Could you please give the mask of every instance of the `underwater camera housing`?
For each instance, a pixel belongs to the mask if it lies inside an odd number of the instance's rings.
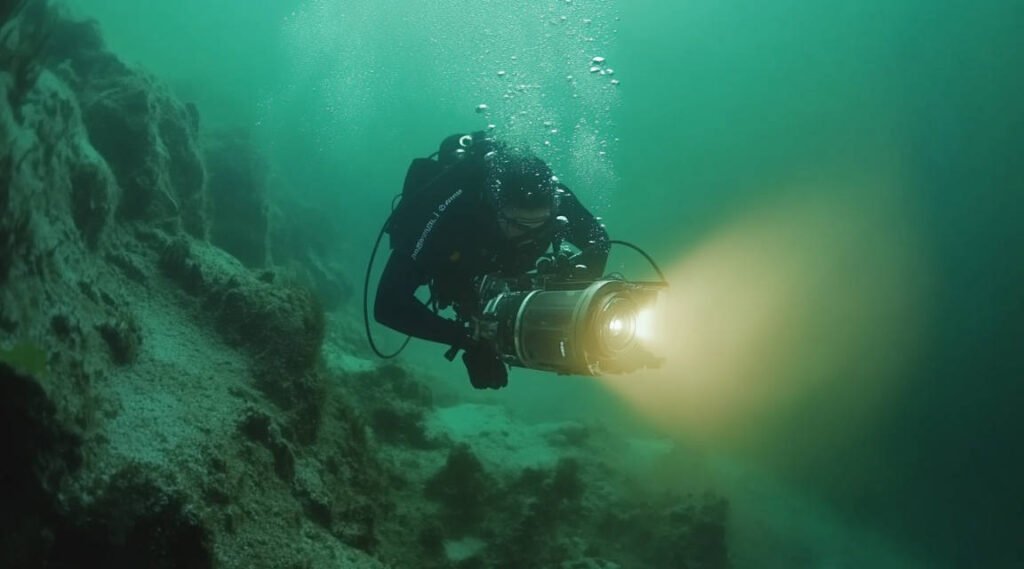
[[[481,304],[477,324],[479,337],[491,341],[505,362],[510,365],[565,374],[594,376],[618,373],[629,373],[640,369],[659,367],[664,359],[655,356],[649,349],[654,304],[660,291],[667,286],[665,282],[634,282],[611,278],[579,281],[559,271],[546,272],[542,269],[520,277],[485,276],[478,283]]]

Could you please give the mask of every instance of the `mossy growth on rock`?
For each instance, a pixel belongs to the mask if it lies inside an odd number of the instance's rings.
[[[68,430],[57,418],[55,406],[35,379],[0,364],[0,427],[8,436],[0,437],[0,452],[5,460],[0,463],[0,504],[0,557],[7,567],[149,567],[161,569],[184,567],[204,568],[213,566],[208,531],[184,506],[186,499],[153,481],[142,467],[127,467],[92,483],[88,489],[68,490],[68,481],[79,469],[82,462],[82,437]]]
[[[726,569],[731,566],[726,541],[726,530],[729,512],[729,502],[723,497],[708,492],[701,495],[662,496],[657,505],[645,503],[625,503],[616,508],[605,511],[596,522],[596,532],[602,543],[615,543],[618,549],[617,556],[625,565],[653,567],[697,567],[711,569]]]
[[[205,238],[208,232],[206,181],[207,177],[199,142],[199,115],[195,105],[178,101],[166,86],[144,72],[126,65],[106,49],[98,26],[94,23],[59,18],[52,24],[52,37],[46,54],[47,62],[58,76],[75,90],[91,144],[108,165],[121,191],[116,211],[121,219],[144,222],[174,232],[182,230],[197,238]],[[78,188],[75,200],[78,221],[84,224],[86,237],[94,230],[87,214],[90,209],[102,209],[112,207],[89,189],[91,172],[80,172],[73,181]]]
[[[210,245],[183,237],[169,240],[163,247],[160,263],[164,274],[181,285],[184,290],[200,298],[205,312],[213,316],[218,330],[231,343],[246,348],[261,360],[264,374],[298,374],[314,368],[317,364],[326,329],[326,316],[317,296],[307,289],[287,281],[276,282],[258,278],[238,264],[236,260]]]
[[[5,93],[6,103],[19,115],[21,105],[43,70],[47,47],[52,37],[57,17],[46,1],[7,0],[0,3],[0,69],[4,70],[11,78],[10,89]]]
[[[127,467],[113,474],[94,500],[67,516],[54,532],[54,546],[49,566],[103,567],[150,567],[160,569],[191,567],[200,569],[214,566],[209,532],[185,506],[185,499],[155,482],[139,467]]]
[[[85,243],[91,247],[96,246],[113,208],[114,197],[110,195],[110,184],[105,166],[98,160],[85,160],[75,165],[70,177],[72,218]]]
[[[344,382],[348,396],[362,412],[378,441],[386,444],[422,450],[438,448],[445,444],[443,438],[428,433],[426,425],[426,415],[433,407],[433,394],[425,383],[400,366],[388,363],[375,368],[354,373],[346,377]]]
[[[48,537],[61,522],[61,513],[54,491],[60,488],[67,476],[78,469],[82,461],[80,436],[64,427],[56,418],[56,408],[36,379],[0,362],[0,445],[0,481],[0,505],[0,557],[9,567],[27,567],[42,566],[54,545]]]
[[[307,469],[305,477],[296,486],[296,495],[307,510],[307,514],[323,525],[328,525],[332,534],[347,544],[367,552],[375,551],[381,544],[378,528],[382,519],[386,518],[393,509],[387,470],[381,464],[377,449],[367,437],[367,427],[348,401],[342,398],[332,398],[327,403],[327,420],[312,452],[320,466],[313,471]]]
[[[581,467],[577,459],[563,458],[551,469],[528,468],[523,470],[519,477],[506,486],[501,494],[502,501],[498,509],[511,513],[509,517],[510,529],[507,539],[495,548],[495,554],[501,561],[499,566],[530,567],[553,566],[566,556],[560,549],[560,538],[563,533],[580,532],[583,526],[578,517],[586,488],[581,473]]]
[[[209,298],[210,306],[218,306],[216,313],[218,327],[226,337],[246,347],[254,357],[254,370],[257,387],[291,416],[290,427],[299,442],[310,443],[318,431],[324,402],[327,397],[326,380],[317,362],[325,332],[324,313],[315,296],[302,289],[274,287],[257,281],[251,281],[248,286],[230,283]]]
[[[163,247],[160,257],[160,266],[164,274],[179,285],[182,289],[191,294],[198,295],[204,292],[205,283],[202,269],[196,258],[192,255],[191,243],[189,239],[182,237],[170,241]]]
[[[143,340],[140,326],[131,314],[123,311],[118,311],[115,315],[97,325],[97,329],[108,346],[112,360],[119,365],[126,365],[132,363],[137,357]]]
[[[467,444],[458,444],[450,450],[445,464],[427,483],[424,490],[425,496],[438,504],[441,512],[441,522],[445,527],[448,538],[459,538],[479,530],[486,520],[489,508],[493,501],[494,496],[493,492],[497,484],[496,480],[486,472],[482,463]]]
[[[226,336],[249,348],[261,358],[268,374],[294,374],[309,370],[316,365],[325,333],[325,318],[323,309],[315,295],[304,289],[267,285],[259,281],[244,282],[240,279],[220,286],[211,295],[210,304],[217,305],[217,325]]]
[[[274,471],[281,480],[289,483],[293,481],[295,473],[295,457],[291,447],[282,435],[280,428],[267,413],[250,407],[244,413],[238,425],[239,432],[252,442],[264,447],[273,455]]]
[[[267,282],[250,273],[233,257],[207,243],[180,236],[164,243],[160,261],[162,272],[199,300],[202,312],[211,317],[216,328],[228,343],[242,348],[251,355],[255,385],[290,417],[287,432],[299,442],[308,443],[314,439],[320,424],[323,404],[327,396],[326,383],[320,363],[320,350],[325,336],[326,320],[324,310],[317,297],[308,290],[289,282]]]
[[[369,423],[379,441],[389,444],[417,449],[430,449],[439,447],[441,442],[429,436],[425,426],[425,415],[423,410],[417,408],[407,409],[399,409],[387,406],[386,403],[372,410],[369,417]]]

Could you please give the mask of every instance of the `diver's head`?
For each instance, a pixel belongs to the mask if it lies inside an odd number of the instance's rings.
[[[498,226],[504,236],[511,240],[527,241],[545,232],[551,225],[556,214],[557,179],[545,162],[525,149],[500,144],[486,156],[487,169],[486,186],[490,200],[497,215]]]

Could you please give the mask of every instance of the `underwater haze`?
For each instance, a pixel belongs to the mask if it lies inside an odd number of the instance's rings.
[[[925,1],[793,2],[634,0],[375,0],[151,0],[66,0],[73,13],[98,19],[112,51],[165,80],[181,99],[196,102],[203,125],[247,128],[267,154],[273,196],[300,196],[326,213],[341,265],[358,281],[410,160],[433,152],[444,135],[485,128],[530,143],[595,214],[603,218],[612,237],[637,243],[658,260],[673,285],[660,306],[657,342],[667,359],[663,369],[601,380],[555,377],[514,368],[508,389],[478,396],[534,420],[571,416],[605,416],[625,429],[647,430],[688,450],[677,469],[660,473],[656,483],[686,488],[711,487],[731,498],[730,550],[736,567],[1024,567],[1024,447],[1021,443],[1024,370],[1024,43],[1024,4],[1017,1]],[[438,347],[414,341],[404,358],[471,388]],[[629,250],[615,250],[609,268],[638,279],[651,278],[651,269]],[[378,328],[379,342],[397,346],[403,337]]]

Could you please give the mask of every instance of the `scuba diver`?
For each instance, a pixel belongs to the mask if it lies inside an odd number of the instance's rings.
[[[401,199],[385,226],[392,248],[377,289],[373,314],[377,322],[406,335],[450,346],[447,358],[452,360],[460,349],[471,384],[478,389],[500,389],[508,384],[508,369],[492,342],[485,340],[474,323],[480,300],[477,286],[483,276],[495,274],[517,277],[535,269],[539,259],[549,251],[563,250],[566,241],[580,251],[570,260],[573,279],[599,278],[604,272],[610,248],[608,232],[565,185],[561,184],[547,164],[527,149],[489,138],[484,132],[452,135],[443,141],[434,156],[414,160],[407,174]],[[425,304],[416,297],[417,289],[428,284],[432,296]],[[448,319],[437,312],[451,306],[458,319]]]

